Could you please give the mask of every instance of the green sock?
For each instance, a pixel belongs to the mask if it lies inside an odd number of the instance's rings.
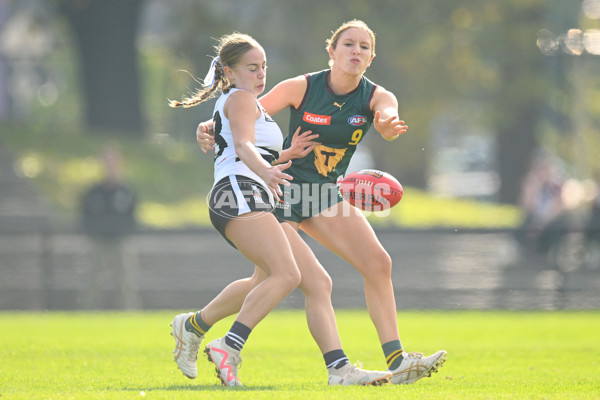
[[[399,366],[403,359],[402,353],[403,351],[400,340],[393,340],[382,345],[383,350],[389,370],[393,370]]]
[[[199,336],[204,336],[211,327],[211,325],[206,324],[202,319],[201,314],[201,310],[191,316],[185,323],[185,327],[187,331],[192,332]]]

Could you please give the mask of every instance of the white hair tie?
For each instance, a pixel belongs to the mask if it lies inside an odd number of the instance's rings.
[[[217,57],[214,57],[211,63],[210,68],[207,74],[204,79],[203,84],[208,87],[212,87],[215,77],[216,64],[219,60],[219,56],[215,56]]]

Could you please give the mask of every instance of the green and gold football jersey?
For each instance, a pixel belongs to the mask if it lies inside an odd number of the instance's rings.
[[[307,89],[303,100],[298,109],[291,107],[289,133],[284,143],[284,149],[290,146],[292,135],[300,125],[302,131],[311,130],[319,135],[317,141],[322,144],[316,146],[313,152],[301,159],[292,159],[292,166],[285,171],[294,177],[293,182],[297,184],[304,182],[317,183],[335,183],[339,177],[344,175],[358,144],[362,140],[372,124],[373,114],[369,107],[376,85],[363,76],[357,88],[348,94],[340,95],[334,94],[327,85],[327,79],[330,69],[305,75],[307,79]]]

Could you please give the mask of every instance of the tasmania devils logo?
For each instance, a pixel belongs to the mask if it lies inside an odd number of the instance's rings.
[[[361,115],[353,115],[355,116],[351,116],[348,120],[348,123],[353,126],[360,126],[367,122],[367,118]]]
[[[310,124],[323,125],[330,125],[331,120],[331,116],[324,116],[305,112],[303,118],[304,121],[310,123]]]

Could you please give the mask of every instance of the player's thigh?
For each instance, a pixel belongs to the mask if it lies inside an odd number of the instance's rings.
[[[270,275],[287,269],[297,271],[297,269],[290,245],[280,224],[272,213],[264,212],[252,212],[243,214],[243,216],[234,218],[228,222],[225,229],[225,233],[228,239],[232,241],[240,252],[257,266]]]
[[[365,216],[357,209],[344,202],[340,202],[332,207],[337,207],[337,211],[330,209],[328,213],[321,214],[304,221],[299,227],[316,240],[348,262],[361,272],[366,272],[365,269],[377,265],[387,269],[391,262],[388,254],[383,247]]]
[[[299,287],[305,294],[313,292],[331,292],[332,285],[330,276],[320,263],[309,246],[302,238],[294,227],[287,223],[283,223],[282,225],[292,249],[293,254],[299,269],[302,277]]]

